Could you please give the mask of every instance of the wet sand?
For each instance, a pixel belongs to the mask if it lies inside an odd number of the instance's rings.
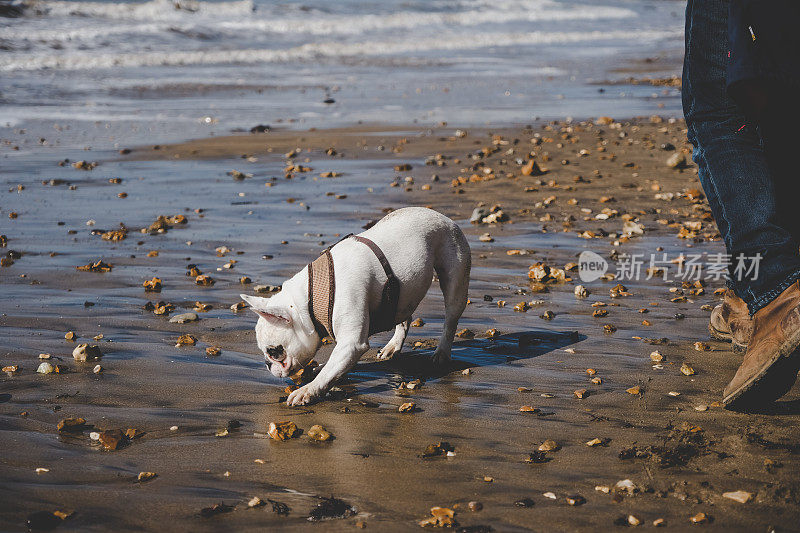
[[[566,271],[572,281],[548,283],[532,292],[528,269],[539,260],[561,269],[585,249],[609,259],[611,252],[678,255],[723,252],[691,162],[676,170],[664,164],[675,152],[689,153],[682,122],[644,119],[619,123],[578,123],[457,132],[453,125],[432,129],[365,127],[336,130],[245,134],[172,145],[132,147],[130,153],[74,154],[100,164],[89,172],[40,159],[3,176],[1,232],[22,256],[0,271],[3,288],[0,363],[22,369],[0,377],[0,529],[19,532],[34,511],[75,511],[57,527],[63,531],[148,530],[188,531],[282,529],[413,531],[434,505],[451,508],[464,531],[610,530],[634,515],[647,528],[660,518],[669,530],[795,531],[800,520],[798,483],[800,398],[796,389],[767,413],[736,413],[720,408],[721,391],[742,359],[726,343],[709,340],[706,327],[722,281],[709,281],[702,291],[656,277],[622,281],[630,295],[611,298],[610,290],[619,280],[584,283],[590,295],[576,299],[577,272]],[[411,330],[404,353],[385,363],[373,357],[389,334],[373,336],[371,350],[326,401],[304,408],[288,408],[281,402],[287,382],[270,376],[256,350],[253,313],[229,309],[256,284],[278,285],[341,235],[356,231],[390,209],[425,204],[455,219],[467,234],[474,254],[470,302],[459,325],[476,335],[457,339],[452,367],[438,372],[425,363],[442,325],[442,299],[435,282],[417,314],[425,324]],[[172,315],[191,310],[197,300],[214,306],[192,324],[174,324],[141,307],[160,300],[176,304]],[[333,496],[356,508],[356,515],[311,524],[307,518],[322,498]],[[90,432],[131,427],[143,433],[112,452],[91,441]],[[281,443],[265,437],[269,422],[291,419],[304,433]],[[469,224],[470,213],[480,204],[501,206],[508,220],[492,224]],[[76,363],[70,353],[79,342],[96,343],[105,355],[98,362]],[[182,214],[189,220],[162,233],[140,233],[160,215]],[[37,375],[38,353],[50,353],[65,373]],[[67,417],[83,417],[88,425],[76,434],[59,433],[57,423]],[[105,241],[91,230],[116,230],[121,222],[130,230],[123,241]],[[213,286],[199,286],[186,274],[189,263],[217,280]],[[456,455],[422,458],[427,446],[445,440]],[[319,423],[336,437],[330,442],[312,442],[305,433]],[[114,266],[108,273],[80,272],[74,268],[100,259]],[[620,238],[625,217],[643,226],[644,234]],[[545,175],[525,176],[521,170],[532,152]],[[163,282],[161,293],[145,293],[141,283],[157,275]],[[221,502],[234,508],[209,518],[200,511]],[[747,504],[721,496],[739,490],[752,494]],[[420,389],[399,392],[400,382],[422,378]],[[181,334],[196,336],[196,346],[175,347]],[[558,444],[557,451],[534,453],[548,438]],[[414,413],[398,413],[398,406],[410,400],[418,406]],[[268,499],[288,505],[288,515],[277,513]],[[155,480],[137,482],[139,472],[156,472]],[[658,369],[650,359],[655,349],[665,357]],[[247,502],[256,495],[268,504],[250,509]],[[525,313],[513,310],[521,302],[534,302]],[[701,512],[706,521],[696,527],[689,520]],[[630,479],[631,494],[614,486]],[[221,348],[219,356],[205,355],[209,345]],[[325,346],[316,359],[324,363],[331,346]],[[679,370],[685,362],[696,372],[687,376]],[[216,437],[234,419],[240,426]],[[481,511],[468,510],[470,501],[482,502]]]

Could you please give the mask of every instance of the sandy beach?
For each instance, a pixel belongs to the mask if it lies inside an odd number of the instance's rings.
[[[720,408],[721,390],[742,359],[728,344],[708,339],[707,322],[723,280],[685,281],[678,276],[679,256],[711,256],[724,250],[700,190],[681,121],[648,118],[549,123],[500,129],[363,127],[245,134],[87,154],[92,171],[73,168],[74,160],[16,180],[3,192],[1,224],[10,265],[2,268],[2,365],[19,367],[1,377],[0,529],[24,531],[26,521],[59,510],[58,530],[347,530],[404,531],[416,529],[434,506],[450,508],[461,531],[574,531],[632,525],[716,531],[790,531],[798,524],[798,393],[794,392],[767,413],[736,413]],[[356,231],[390,210],[410,205],[427,205],[455,219],[468,235],[474,256],[469,305],[461,321],[452,367],[435,372],[426,363],[442,327],[442,299],[435,283],[422,305],[403,354],[383,363],[373,357],[387,335],[372,337],[370,352],[325,401],[302,409],[284,406],[286,382],[270,376],[256,348],[252,312],[231,310],[241,292],[253,293],[256,285],[278,285],[341,235]],[[612,275],[625,253],[646,257],[639,279],[580,281],[572,265],[584,249],[608,259]],[[292,420],[303,433],[282,443],[266,436],[269,422]],[[79,343],[96,344],[103,355],[97,361],[76,362],[71,353]],[[111,430],[126,432],[113,450],[90,435]],[[330,442],[314,442],[306,434],[317,423],[335,436]],[[203,308],[196,323],[169,323],[169,317]],[[203,287],[187,274],[193,266],[216,282]],[[469,223],[475,207],[484,207],[488,223]],[[79,271],[99,260],[113,267],[107,272]],[[60,420],[80,417],[85,425],[58,430]],[[145,292],[143,281],[160,278],[161,292]],[[653,253],[664,271],[646,279]],[[37,374],[41,362],[59,365],[59,373]],[[195,337],[196,345],[175,347],[184,333]],[[406,401],[416,404],[414,412],[397,412]],[[324,346],[316,360],[324,363],[331,346]],[[417,379],[421,385],[411,390],[400,385]],[[589,292],[584,298],[574,295],[579,284]],[[160,215],[176,218],[151,226]],[[537,262],[552,268],[544,278]],[[139,481],[140,471],[157,475]]]

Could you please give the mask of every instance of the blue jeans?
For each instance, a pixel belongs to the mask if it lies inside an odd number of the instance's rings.
[[[779,204],[776,189],[775,173],[771,172],[764,141],[758,128],[746,121],[745,116],[728,94],[726,84],[726,72],[728,48],[728,0],[689,0],[686,9],[685,52],[682,87],[683,108],[688,131],[688,139],[694,146],[693,159],[698,166],[699,178],[729,255],[729,285],[747,304],[751,314],[762,308],[800,278],[800,257],[797,239],[786,220],[797,219],[800,213],[787,213],[784,201]],[[740,276],[741,272],[734,272],[737,265],[735,259],[741,255],[746,258],[762,257],[758,263],[758,275]]]

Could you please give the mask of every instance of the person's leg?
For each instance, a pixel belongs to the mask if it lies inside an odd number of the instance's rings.
[[[728,45],[727,20],[729,3],[724,0],[708,0],[700,2],[688,1],[686,23],[686,50],[683,81],[683,101],[689,139],[695,147],[693,157],[699,167],[699,176],[727,249],[733,260],[729,266],[730,284],[738,296],[744,299],[753,317],[753,332],[743,361],[732,380],[724,389],[723,402],[728,407],[747,408],[773,401],[789,391],[796,380],[800,361],[800,265],[797,243],[779,215],[775,185],[760,137],[727,94],[725,72]],[[760,257],[757,275],[752,271],[740,277],[736,258],[740,255],[751,258]]]
[[[800,259],[797,243],[779,219],[774,185],[768,162],[757,129],[747,123],[743,114],[727,93],[725,77],[728,45],[727,20],[729,3],[724,0],[708,0],[700,2],[688,0],[686,17],[686,44],[682,93],[689,140],[695,147],[693,157],[699,168],[699,177],[731,259],[729,270],[731,287],[747,304],[752,315],[774,299],[800,277]],[[746,267],[754,267],[752,259],[759,255],[757,276],[737,271],[737,256],[747,258]]]

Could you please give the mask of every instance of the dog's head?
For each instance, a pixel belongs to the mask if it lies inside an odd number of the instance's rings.
[[[319,339],[317,333],[307,333],[300,322],[298,314],[294,306],[271,302],[272,298],[265,298],[240,294],[241,297],[259,317],[255,328],[258,347],[264,355],[266,363],[272,374],[278,377],[287,377],[310,362],[313,358],[319,346]]]

